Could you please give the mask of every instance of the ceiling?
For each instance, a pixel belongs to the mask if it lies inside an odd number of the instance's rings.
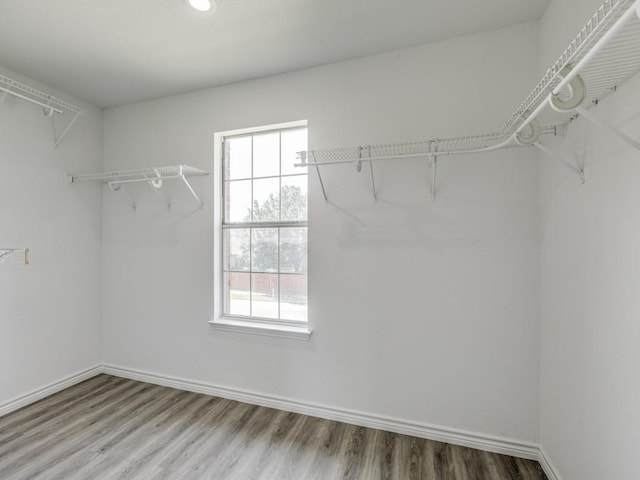
[[[184,0],[0,0],[0,66],[9,69],[101,107],[107,107],[270,75],[416,45],[539,19],[550,0],[218,0],[217,12],[200,13],[190,8]]]

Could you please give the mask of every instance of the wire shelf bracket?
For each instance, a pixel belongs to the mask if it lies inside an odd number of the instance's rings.
[[[63,130],[61,134],[57,135],[56,131],[55,118],[52,114],[51,117],[53,131],[54,141],[54,147],[57,148],[60,146],[64,139],[73,127],[81,115],[81,113],[76,112],[73,117]]]
[[[358,156],[359,160],[356,164],[356,170],[359,174],[362,170],[362,164],[363,158],[370,158],[371,156],[371,149],[369,145],[365,147],[358,147]],[[372,192],[373,197],[374,201],[378,200],[376,191],[375,178],[373,166],[373,162],[369,161],[370,176]],[[363,151],[367,152],[367,156],[363,157]]]
[[[433,201],[436,201],[437,195],[437,188],[436,190],[437,182],[437,166],[438,156],[432,156],[431,159],[431,196]]]
[[[609,122],[599,117],[583,107],[578,106],[575,111],[579,114],[594,124],[608,131],[616,136],[621,140],[637,150],[640,151],[640,142],[634,139]]]
[[[324,199],[327,204],[328,202],[328,198],[322,176],[319,166],[316,162],[308,162],[309,152],[305,151],[297,152],[297,158],[300,162],[293,166],[306,166],[315,167],[316,172]]]
[[[599,117],[582,106],[586,97],[586,83],[580,75],[576,74],[568,84],[569,93],[568,97],[562,98],[557,94],[553,94],[549,100],[551,107],[558,112],[562,113],[567,112],[574,112],[585,118],[588,121],[608,131],[632,147],[640,151],[640,143],[609,122]],[[567,68],[564,73],[568,74],[571,69]],[[598,105],[597,99],[593,101],[593,105]]]
[[[8,95],[12,96],[36,105],[42,107],[44,117],[51,117],[55,149],[59,146],[80,117],[87,115],[87,111],[76,106],[70,103],[41,91],[11,78],[0,74],[0,92],[2,92],[2,97],[0,97],[0,104],[4,103]],[[56,131],[55,114],[63,116],[67,112],[74,114],[59,136]]]
[[[585,178],[584,169],[580,168],[575,165],[563,155],[552,150],[540,143],[541,142],[536,142],[532,144],[539,150],[551,158],[559,161],[567,167],[571,171],[577,175],[581,184],[585,184],[586,179]]]
[[[134,201],[132,197],[126,190],[121,187],[124,186],[120,183],[107,183],[111,191],[118,192],[123,199],[126,204],[131,207],[134,213],[137,211],[137,206]]]
[[[156,176],[149,178],[144,172],[142,175],[145,179],[147,184],[158,198],[159,198],[166,207],[168,211],[172,208],[169,200],[162,194],[160,190],[163,186],[163,182],[162,178],[160,174],[156,172]],[[202,206],[202,203],[197,196],[197,199]]]
[[[171,203],[161,192],[164,182],[170,180],[181,180],[186,187],[191,196],[198,202],[199,207],[203,207],[203,201],[196,192],[187,178],[197,176],[205,176],[210,174],[206,171],[187,165],[176,165],[174,166],[155,167],[133,170],[126,170],[102,173],[73,175],[69,176],[69,183],[88,182],[93,182],[107,184],[112,191],[118,192],[123,191],[122,186],[127,184],[138,183],[146,183],[152,189],[155,194],[170,211]],[[129,195],[128,202],[132,207],[135,213],[137,207]]]

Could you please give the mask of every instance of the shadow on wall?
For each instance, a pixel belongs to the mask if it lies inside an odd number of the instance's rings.
[[[435,250],[465,248],[471,245],[493,247],[521,246],[536,237],[535,225],[530,216],[522,214],[522,207],[531,206],[532,199],[537,193],[537,168],[534,155],[523,162],[517,150],[515,157],[513,152],[499,152],[491,157],[485,155],[463,158],[447,158],[439,162],[435,200],[432,195],[431,172],[427,159],[380,162],[373,164],[377,199],[373,195],[371,177],[368,164],[364,163],[361,172],[356,171],[355,164],[323,167],[321,172],[328,199],[324,202],[315,170],[310,171],[310,187],[315,190],[316,205],[312,205],[313,212],[310,224],[312,235],[323,236],[316,222],[316,214],[339,223],[331,230],[339,232],[338,245],[346,249],[375,248],[426,248]],[[339,213],[330,216],[329,211]]]

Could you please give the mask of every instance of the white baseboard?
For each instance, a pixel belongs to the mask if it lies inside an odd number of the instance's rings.
[[[551,462],[544,448],[540,446],[539,449],[539,462],[543,469],[549,480],[562,480],[556,469]]]
[[[100,365],[85,370],[0,404],[0,417],[102,373],[145,382],[229,399],[243,402],[342,422],[377,429],[503,454],[527,459],[538,460],[549,480],[562,480],[542,447],[532,443],[524,442],[456,429],[407,421],[395,418],[386,417],[272,396],[163,375],[110,365]]]
[[[488,451],[527,459],[538,460],[540,456],[539,448],[536,444],[507,439],[478,433],[444,427],[413,422],[315,404],[214,385],[110,365],[103,365],[101,372],[116,376],[179,389],[243,402],[342,422],[377,429]]]
[[[96,366],[66,377],[60,380],[43,387],[37,389],[8,401],[0,404],[0,416],[7,414],[55,393],[79,383],[102,373],[102,366]]]

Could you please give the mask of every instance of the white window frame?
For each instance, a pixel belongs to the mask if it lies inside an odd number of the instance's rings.
[[[214,133],[214,263],[213,267],[214,275],[214,314],[209,323],[214,330],[254,334],[308,340],[312,332],[308,320],[304,322],[296,321],[259,319],[251,317],[225,316],[223,308],[224,302],[223,239],[224,192],[223,179],[223,142],[226,137],[255,134],[269,131],[299,128],[307,128],[307,120],[219,132]]]

